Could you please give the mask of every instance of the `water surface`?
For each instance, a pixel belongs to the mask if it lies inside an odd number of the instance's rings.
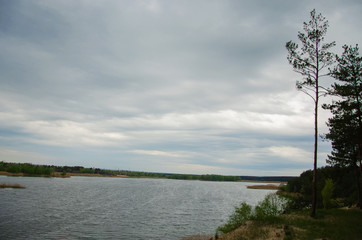
[[[89,177],[53,178],[23,177],[8,177],[0,176],[0,183],[18,183],[27,187],[26,189],[0,189],[0,239],[160,239],[175,240],[185,236],[199,233],[214,234],[217,227],[224,223],[233,211],[234,207],[244,201],[255,206],[267,194],[275,191],[246,189],[246,186],[253,184],[238,182],[213,182],[158,179],[103,178]]]

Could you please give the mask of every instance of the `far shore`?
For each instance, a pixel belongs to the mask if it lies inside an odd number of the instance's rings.
[[[166,178],[157,177],[143,176],[137,176],[117,175],[104,175],[100,174],[80,173],[68,173],[64,174],[60,172],[54,172],[50,175],[40,175],[32,174],[16,173],[12,173],[4,171],[0,171],[0,175],[14,177],[53,177],[68,178],[73,176],[77,177],[95,177],[126,178],[137,178],[158,179],[168,179]],[[270,183],[280,184],[286,182],[276,181],[270,181],[250,180],[239,180],[234,182],[256,183],[269,183],[269,185],[258,185],[248,186],[248,188],[257,189],[276,189],[279,187]],[[186,181],[190,181],[192,180],[188,180]]]

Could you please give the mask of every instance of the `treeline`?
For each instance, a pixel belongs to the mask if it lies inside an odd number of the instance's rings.
[[[119,176],[120,175],[131,177],[140,177],[157,178],[166,178],[171,174],[163,173],[158,173],[146,172],[142,172],[130,171],[120,170],[119,172]]]
[[[139,177],[164,178],[170,179],[189,180],[214,181],[237,181],[241,180],[241,176],[233,176],[211,175],[204,175],[182,174],[159,173],[143,172],[139,172],[123,170],[111,170],[96,168],[87,168],[80,166],[65,166],[43,165],[38,165],[27,163],[10,163],[1,161],[0,164],[0,171],[3,171],[11,173],[23,173],[29,175],[44,175],[51,176],[55,172],[59,172],[66,176],[67,173],[94,174],[99,174],[105,176],[116,176]]]
[[[29,175],[42,175],[51,176],[55,169],[54,167],[42,165],[35,165],[28,163],[14,163],[0,162],[0,171],[3,171],[11,173],[23,173]]]
[[[46,175],[51,176],[54,172],[69,173],[80,173],[95,174],[99,174],[111,176],[113,175],[117,175],[120,173],[117,171],[100,169],[98,168],[85,168],[81,166],[66,166],[44,165],[40,165],[28,163],[13,163],[1,161],[0,164],[0,171],[3,171],[11,173],[23,173],[27,175]]]
[[[261,181],[278,182],[287,182],[295,177],[296,176],[260,176],[262,177],[256,176],[242,176],[240,177],[244,180],[253,181]]]
[[[181,174],[161,173],[142,172],[126,171],[119,171],[120,174],[123,175],[131,177],[146,177],[163,178],[181,180],[191,180],[212,181],[237,181],[241,180],[241,176],[228,176],[207,174],[207,175],[186,174]]]
[[[51,166],[49,167],[54,167],[55,171],[58,172],[72,173],[91,174],[99,174],[107,176],[114,176],[119,175],[119,171],[111,170],[96,168],[87,168],[80,166]]]
[[[327,167],[317,168],[317,177],[318,181],[317,188],[317,207],[321,208],[325,207],[323,201],[325,198],[322,193],[326,186],[328,181],[333,185],[331,194],[330,198],[330,206],[334,207],[351,206],[357,203],[357,193],[358,193],[355,181],[354,168],[339,167],[325,166]],[[285,191],[289,193],[296,193],[299,197],[297,202],[295,203],[300,205],[295,208],[301,208],[309,206],[312,200],[313,190],[312,182],[313,178],[313,170],[307,170],[298,177],[291,179],[288,183],[284,188]]]
[[[171,179],[190,180],[212,181],[240,181],[242,177],[238,176],[232,176],[214,175],[200,175],[182,174],[172,174],[167,176],[167,178]]]

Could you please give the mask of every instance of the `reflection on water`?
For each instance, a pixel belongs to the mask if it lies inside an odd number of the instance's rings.
[[[236,205],[243,201],[253,205],[263,199],[265,195],[273,191],[246,189],[246,183],[236,182],[211,182],[158,179],[95,178],[89,177],[55,178],[19,177],[0,177],[0,183],[18,183],[27,187],[26,189],[0,189],[0,239],[165,239],[170,240],[193,234],[202,233],[213,234],[217,227],[225,222]]]

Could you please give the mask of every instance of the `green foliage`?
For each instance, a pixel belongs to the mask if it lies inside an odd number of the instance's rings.
[[[272,218],[266,218],[252,222],[245,231],[235,232],[227,239],[270,239],[271,235],[263,234],[263,229],[283,229],[284,231],[284,239],[319,239],[340,240],[361,239],[362,233],[362,211],[353,209],[345,210],[347,209],[339,209],[323,209],[319,210],[315,218],[311,218],[310,215],[309,209],[305,210],[295,211],[289,214],[284,214],[276,216]],[[272,236],[276,236],[274,232]]]
[[[288,205],[288,201],[285,197],[274,194],[268,194],[264,200],[260,202],[254,209],[251,206],[244,202],[241,203],[239,207],[235,207],[235,211],[228,219],[227,223],[217,228],[217,235],[219,232],[223,233],[227,233],[232,231],[244,224],[246,221],[253,220],[263,220],[267,218],[273,217],[278,215],[285,211]]]
[[[334,184],[334,197],[342,200],[340,204],[349,206],[356,203],[357,196],[354,200],[350,196],[356,196],[357,188],[355,182],[354,169],[350,168],[332,167],[328,166],[326,167],[318,168],[317,171],[318,184],[317,187],[318,201],[317,203],[318,207],[323,207],[322,189],[324,188],[326,179],[331,178]],[[294,206],[290,206],[294,209],[309,207],[312,199],[312,186],[313,172],[310,170],[306,170],[308,171],[303,172],[299,177],[291,179],[288,183],[286,187],[287,192],[295,194],[293,201],[295,200]]]
[[[285,211],[288,205],[288,203],[287,199],[279,195],[275,194],[270,194],[266,196],[264,200],[259,203],[255,208],[255,215],[256,219],[261,219],[270,217],[278,215]]]
[[[217,232],[227,233],[232,231],[244,224],[248,220],[252,219],[253,215],[252,207],[246,203],[242,202],[239,207],[235,207],[235,211],[234,212],[229,218],[227,223],[217,228]]]
[[[325,209],[330,208],[332,204],[331,203],[332,197],[334,190],[335,186],[334,188],[333,180],[330,178],[329,178],[325,180],[325,185],[321,193],[323,198],[323,205]]]
[[[302,75],[303,81],[296,83],[297,89],[307,94],[316,102],[318,102],[320,86],[318,84],[319,77],[323,76],[322,70],[327,70],[327,67],[334,63],[334,54],[328,51],[331,47],[335,46],[335,42],[328,43],[324,43],[324,38],[327,32],[328,26],[328,21],[320,14],[316,14],[315,10],[310,11],[310,21],[303,24],[303,32],[298,32],[298,38],[303,46],[299,49],[299,45],[291,41],[286,43],[286,48],[288,52],[288,62],[292,65],[294,70]]]
[[[362,210],[362,192],[360,180],[361,176],[361,172],[357,168],[361,167],[362,131],[362,57],[359,56],[359,49],[357,44],[355,47],[344,45],[343,47],[344,51],[341,57],[336,57],[338,64],[330,73],[338,82],[334,83],[330,92],[331,95],[335,95],[340,97],[337,101],[333,101],[332,104],[322,106],[330,110],[333,116],[328,119],[327,125],[329,128],[329,133],[324,137],[332,142],[332,151],[328,158],[327,162],[333,166],[352,167],[356,168],[355,174],[355,183],[357,186],[359,204]]]
[[[311,207],[311,201],[306,199],[302,194],[289,193],[285,192],[287,193],[279,193],[282,195],[287,199],[288,199],[286,208],[286,212],[290,212],[296,210],[307,209]]]
[[[29,175],[44,175],[49,176],[54,172],[54,168],[48,166],[40,165],[35,165],[27,163],[11,163],[1,162],[0,166],[1,166],[2,171],[6,171],[12,173],[23,173]]]
[[[93,173],[95,173],[95,169],[91,168],[81,168],[80,170],[79,168],[79,173],[95,174]]]
[[[10,164],[6,166],[6,171],[12,173],[20,173],[21,171],[21,166],[18,164]]]
[[[6,164],[2,161],[0,161],[0,171],[6,171],[6,167],[3,165]]]
[[[192,180],[211,181],[240,181],[241,179],[241,177],[237,176],[231,176],[213,175],[208,175],[210,174],[205,175],[201,175],[183,174],[171,174],[166,177],[170,179],[188,180]]]
[[[241,178],[236,176],[230,176],[214,175],[201,175],[200,178],[200,180],[209,181],[236,181],[241,180]]]
[[[333,115],[332,117],[328,119],[327,125],[329,128],[329,133],[326,134],[325,138],[332,141],[332,152],[330,156],[328,156],[328,161],[331,165],[350,166],[354,166],[358,158],[358,149],[357,144],[361,149],[362,143],[362,71],[362,57],[359,56],[359,51],[358,44],[354,47],[344,45],[344,51],[341,57],[337,56],[338,65],[331,71],[331,75],[339,82],[332,84],[331,95],[335,95],[340,97],[337,101],[333,101],[332,104],[326,104],[322,107],[330,110]]]
[[[118,170],[111,170],[96,168],[85,168],[81,166],[58,166],[36,165],[31,164],[27,163],[14,163],[0,162],[0,171],[5,171],[13,173],[23,173],[31,175],[50,175],[54,172],[61,172],[66,175],[66,173],[98,174],[106,176],[113,176],[122,175],[132,177],[141,177],[162,178],[188,180],[217,181],[237,181],[241,180],[241,177],[237,176],[208,175],[179,174],[151,173],[153,172],[141,172]]]

